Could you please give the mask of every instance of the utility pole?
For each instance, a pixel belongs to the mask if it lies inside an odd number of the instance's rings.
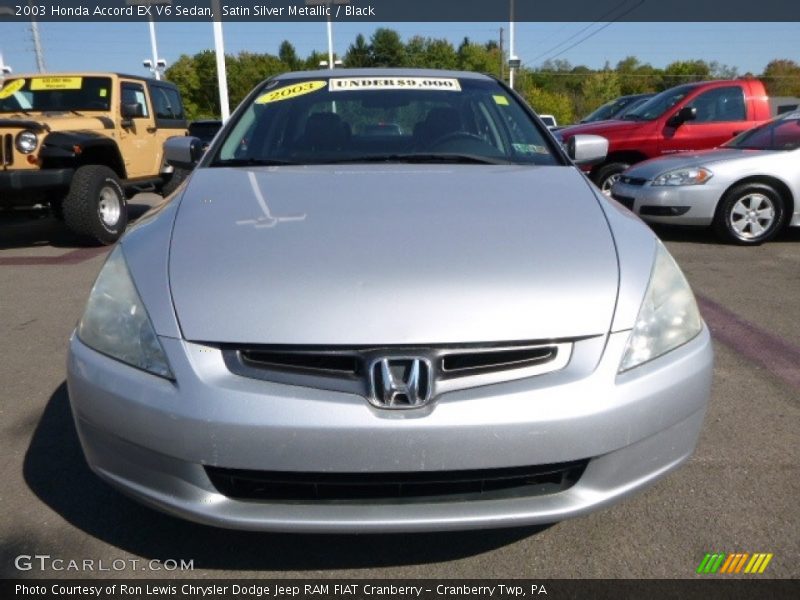
[[[41,43],[38,24],[32,16],[31,21],[31,30],[36,58],[37,68],[39,73],[44,73],[46,70],[42,46]]]
[[[509,33],[509,84],[512,89],[514,88],[514,79],[515,69],[513,65],[516,58],[514,51],[514,25],[515,27],[514,18],[515,18],[514,11],[514,0],[510,0],[510,10]]]
[[[227,121],[230,115],[226,69],[224,49],[223,29],[221,19],[221,10],[219,0],[214,0],[213,5],[213,11],[214,15],[213,26],[217,73],[221,113],[221,117],[223,122]]]
[[[499,43],[500,65],[500,77],[501,81],[504,80],[504,63],[505,59],[504,54],[504,39],[503,37],[504,31],[503,27],[500,27],[499,34]]]

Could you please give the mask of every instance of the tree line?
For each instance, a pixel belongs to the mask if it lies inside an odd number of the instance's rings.
[[[536,66],[524,65],[515,73],[515,87],[538,112],[555,116],[559,123],[570,123],[578,120],[602,104],[621,95],[660,91],[686,82],[743,77],[758,77],[764,81],[771,96],[800,96],[800,64],[788,59],[772,59],[761,74],[739,73],[738,68],[702,60],[675,61],[663,68],[658,68],[630,56],[613,65],[606,63],[602,69],[592,69],[583,65],[573,65],[565,60],[548,60]],[[507,80],[509,71],[498,41],[476,43],[465,37],[457,47],[446,39],[416,36],[404,41],[396,30],[380,27],[368,40],[360,33],[341,58],[344,67],[406,67],[454,69],[489,73]],[[234,56],[226,56],[227,73],[230,104],[235,107],[262,79],[288,71],[318,69],[328,55],[314,50],[305,58],[300,58],[290,41],[282,41],[277,54],[244,52]],[[192,56],[183,55],[166,70],[166,78],[179,86],[190,119],[219,118],[220,111],[214,51],[206,50]]]

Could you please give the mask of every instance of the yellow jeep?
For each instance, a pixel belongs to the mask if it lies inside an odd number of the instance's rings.
[[[179,182],[163,159],[163,144],[169,137],[186,135],[187,124],[179,92],[175,86],[167,82],[113,73],[61,73],[41,75],[14,75],[0,84],[0,208],[41,205],[48,206],[77,234],[108,244],[115,242],[124,231],[128,220],[126,197],[141,190],[169,194]]]

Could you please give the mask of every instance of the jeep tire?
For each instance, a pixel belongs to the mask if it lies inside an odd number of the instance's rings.
[[[62,204],[64,220],[68,228],[79,235],[92,238],[103,244],[113,244],[124,233],[128,219],[125,194],[119,179],[112,169],[101,165],[87,165],[77,169],[74,175],[67,195]]]

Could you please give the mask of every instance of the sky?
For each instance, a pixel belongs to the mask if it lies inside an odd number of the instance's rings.
[[[564,59],[598,69],[607,61],[614,65],[626,56],[634,55],[658,68],[676,60],[701,59],[737,67],[740,73],[760,73],[768,62],[775,58],[787,58],[800,63],[800,23],[600,23],[570,22],[566,23],[517,23],[516,28],[516,53],[524,64],[536,66],[548,58]],[[146,74],[141,61],[151,56],[148,23],[64,23],[42,22],[39,27],[47,71],[94,70]],[[231,22],[224,25],[226,55],[244,51],[277,53],[278,45],[286,38],[294,44],[300,57],[304,57],[313,50],[327,52],[326,23],[253,23]],[[476,43],[498,39],[501,26],[508,43],[508,23],[334,23],[334,49],[341,56],[359,32],[368,37],[376,27],[384,26],[396,29],[405,40],[415,35],[449,39],[456,47],[466,35]],[[212,27],[210,23],[158,23],[156,27],[160,58],[171,64],[182,54],[191,54],[213,47]],[[30,25],[0,23],[0,50],[6,63],[17,73],[35,71],[36,66]]]

